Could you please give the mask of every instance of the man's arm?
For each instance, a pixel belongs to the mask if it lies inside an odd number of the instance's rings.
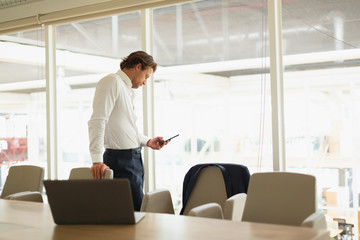
[[[104,134],[105,124],[105,120],[91,120],[88,122],[89,130],[89,139],[90,145],[89,145],[91,156],[91,158],[93,162],[93,164],[91,168],[93,176],[93,178],[97,179],[101,179],[104,178],[105,173],[105,169],[106,169],[110,168],[109,167],[101,161],[103,161],[103,144]]]
[[[105,130],[105,126],[108,119],[113,109],[118,95],[117,90],[117,86],[116,79],[115,79],[109,75],[99,81],[97,85],[94,97],[93,104],[93,112],[91,118],[88,123],[89,131],[89,148],[93,164],[92,168],[93,178],[98,179],[103,178],[105,174],[105,169],[110,168],[103,163],[104,140]]]

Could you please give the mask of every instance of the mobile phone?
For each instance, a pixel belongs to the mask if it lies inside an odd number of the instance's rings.
[[[179,136],[179,134],[176,135],[165,140],[164,141],[162,144],[163,144],[168,141],[169,141],[174,138]]]
[[[178,134],[174,136],[169,138],[170,139],[165,140],[165,142],[166,142],[180,135]]]

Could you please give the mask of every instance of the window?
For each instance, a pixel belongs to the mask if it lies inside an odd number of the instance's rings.
[[[10,166],[21,164],[32,164],[41,166],[47,169],[46,138],[46,118],[45,73],[44,67],[45,63],[44,36],[43,28],[31,31],[21,32],[10,35],[0,35],[0,50],[1,54],[0,67],[0,141],[0,188],[3,186]]]
[[[207,162],[232,162],[248,166],[252,173],[261,166],[265,169],[272,170],[271,135],[271,118],[270,111],[262,111],[271,104],[268,98],[270,94],[267,76],[260,74],[266,70],[262,58],[266,56],[268,48],[266,23],[267,4],[254,4],[250,1],[200,1],[169,7],[154,9],[154,58],[162,66],[155,75],[155,129],[158,135],[162,135],[166,138],[177,134],[181,135],[160,151],[156,152],[156,187],[170,189],[175,202],[175,206],[180,212],[183,179],[188,169],[195,164]],[[261,165],[258,155],[262,154]]]
[[[360,10],[360,1],[349,1],[345,4],[341,1],[292,1],[283,3],[283,21],[284,63],[296,54],[298,63],[286,66],[284,75],[285,93],[285,110],[287,170],[312,174],[317,177],[318,200],[319,208],[325,211],[329,219],[338,218],[346,218],[347,222],[356,223],[358,217],[359,181],[358,160],[359,152],[359,130],[358,126],[359,118],[359,85],[360,81],[359,72],[358,52],[360,35],[357,30],[360,26],[360,22],[356,12]],[[357,55],[356,59],[348,56]]]

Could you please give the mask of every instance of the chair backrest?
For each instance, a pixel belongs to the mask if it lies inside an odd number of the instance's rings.
[[[190,209],[200,205],[212,202],[216,202],[223,208],[226,199],[239,193],[247,193],[248,185],[250,176],[250,172],[246,166],[240,164],[220,163],[205,163],[201,164],[197,164],[191,167],[186,174],[183,181],[182,204],[182,208],[179,215],[187,215]]]
[[[163,213],[174,214],[174,209],[170,192],[167,190],[153,190],[155,191],[148,192],[144,194],[144,196],[141,207],[140,211],[143,212]]]
[[[69,177],[70,180],[83,179],[93,179],[91,168],[87,167],[78,167],[80,168],[75,168],[71,169]],[[106,169],[105,171],[105,175],[104,179],[113,179],[113,170],[109,169]]]
[[[188,215],[191,216],[201,217],[210,218],[222,219],[224,218],[222,209],[220,205],[216,203],[206,203],[208,204],[201,205],[194,208],[190,210]]]
[[[282,172],[269,172],[265,173],[254,173],[250,178],[246,201],[242,220],[245,221],[289,225],[300,226],[305,219],[316,211],[316,188],[315,177],[310,175],[296,173]]]
[[[218,167],[214,166],[210,166],[202,169],[199,174],[197,178],[194,186],[192,189],[186,204],[184,207],[183,215],[188,215],[189,211],[194,208],[201,205],[209,203],[218,203],[223,208],[226,198],[227,200],[227,195],[226,188],[223,176],[221,171]]]
[[[43,189],[44,170],[45,169],[39,166],[27,165],[20,165],[16,166],[11,166],[8,173],[3,189],[1,193],[1,198],[4,198],[9,195],[16,193],[28,191],[34,191],[42,193]]]
[[[237,221],[241,221],[247,196],[248,195],[244,193],[240,193],[231,197],[225,201],[224,208],[224,212],[223,210],[224,215],[224,219]]]
[[[346,219],[344,218],[334,218],[332,219],[338,223],[338,229],[344,230],[339,235],[343,237],[340,239],[342,239],[349,236],[352,240],[353,232],[353,230],[354,224],[348,223],[346,223]]]
[[[333,220],[338,222],[339,223],[344,223],[345,224],[346,223],[346,219],[342,218],[333,218]]]

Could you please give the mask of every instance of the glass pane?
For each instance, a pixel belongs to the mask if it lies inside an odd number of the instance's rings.
[[[45,84],[45,72],[44,67],[45,63],[44,36],[44,32],[41,28],[33,31],[21,32],[14,34],[0,36],[0,139],[0,188],[2,188],[8,173],[8,168],[13,165],[28,164],[41,166],[47,169],[46,138],[46,105]]]
[[[56,28],[57,34],[57,80],[58,84],[57,88],[58,98],[58,139],[60,156],[59,163],[59,179],[68,179],[71,168],[85,166],[90,167],[92,163],[91,160],[89,150],[88,127],[87,123],[92,113],[92,103],[95,91],[96,83],[105,75],[118,71],[121,58],[127,56],[128,54],[141,48],[141,43],[140,12],[136,12],[127,14],[88,21],[59,26]]]
[[[155,131],[166,138],[177,134],[181,134],[160,151],[156,151],[156,187],[170,189],[176,210],[180,212],[183,179],[189,168],[199,163],[215,162],[220,163],[236,163],[246,165],[251,173],[261,170],[272,169],[271,118],[269,92],[269,77],[261,73],[267,72],[263,59],[267,54],[266,24],[267,8],[266,4],[254,4],[250,1],[228,1],[203,1],[156,9],[154,11],[154,57],[161,67],[155,74]]]
[[[70,24],[58,26],[57,29],[57,49],[67,50],[72,52],[116,58],[120,58],[126,56],[133,51],[139,50],[141,43],[140,26],[141,28],[140,12],[135,12],[109,17],[80,22],[75,22]]]
[[[266,29],[266,23],[264,22],[267,12],[266,3],[258,3],[254,4],[251,0],[225,0],[221,1],[199,1],[195,3],[186,4],[163,8],[155,9],[154,14],[154,49],[157,59],[162,66],[168,66],[199,63],[233,60],[263,57],[264,53],[263,45],[266,43],[263,34]]]
[[[359,199],[359,126],[359,87],[360,79],[359,74],[360,22],[358,15],[360,8],[360,2],[355,0],[343,1],[309,0],[283,2],[283,25],[285,75],[285,117],[286,151],[288,171],[302,172],[317,176],[318,202],[319,209],[325,213],[329,222],[336,218],[344,218],[348,223],[355,224],[354,234],[357,240],[357,230]]]

